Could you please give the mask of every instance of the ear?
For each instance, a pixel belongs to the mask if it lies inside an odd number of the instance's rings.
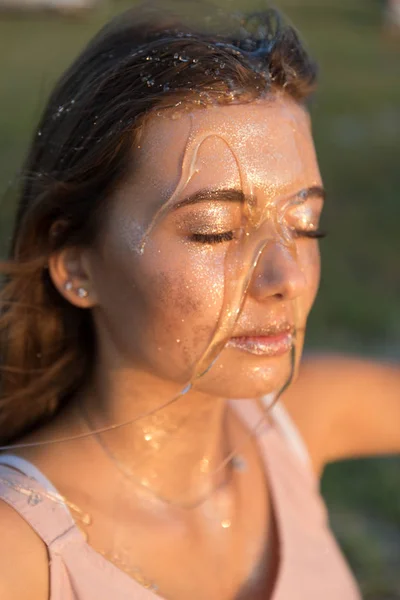
[[[67,248],[51,255],[48,262],[49,273],[54,285],[62,296],[69,302],[75,306],[81,308],[92,308],[97,304],[97,300],[90,272],[87,250],[83,248]]]

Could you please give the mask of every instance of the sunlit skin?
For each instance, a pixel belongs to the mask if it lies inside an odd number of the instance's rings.
[[[162,202],[170,196],[180,180],[182,157],[186,151],[191,125],[189,116],[177,121],[156,117],[147,129],[139,150],[141,161],[132,181],[125,184],[116,198],[107,217],[107,229],[89,257],[92,290],[98,300],[94,312],[101,341],[106,328],[108,333],[100,347],[115,348],[119,364],[155,375],[162,381],[160,392],[166,401],[171,396],[164,386],[176,384],[176,392],[189,380],[194,365],[212,338],[224,299],[227,243],[196,242],[194,236],[208,236],[237,230],[241,224],[242,207],[236,202],[210,200],[179,207],[184,200],[202,190],[218,191],[241,188],[241,175],[230,149],[217,138],[209,138],[200,149],[196,174],[161,221],[156,224],[147,240],[143,256],[137,255],[141,240]],[[307,189],[321,185],[307,114],[288,98],[249,106],[231,106],[196,112],[192,117],[199,130],[219,132],[223,126],[229,147],[240,151],[240,164],[261,206],[274,205]],[[297,258],[276,236],[259,260],[241,316],[233,332],[234,336],[259,331],[277,322],[294,323],[293,300],[299,305],[298,327],[300,331],[299,356],[306,320],[317,290],[319,278],[319,257],[317,244],[300,236],[296,241]],[[197,389],[215,397],[252,397],[277,389],[287,375],[288,356],[263,361],[226,349],[213,369],[198,382]],[[322,206],[321,196],[314,196],[304,203],[300,217],[293,218],[298,207],[288,214],[289,225],[296,227],[303,216],[317,226]]]
[[[241,175],[229,149],[216,138],[211,138],[201,147],[198,158],[198,171],[161,221],[157,221],[147,241],[143,255],[139,253],[140,243],[163,199],[168,198],[180,179],[182,157],[185,153],[192,119],[200,130],[220,131],[222,126],[231,149],[241,145],[240,162],[260,204],[276,204],[278,200],[321,185],[307,114],[289,99],[280,98],[248,106],[215,108],[176,120],[157,118],[147,127],[140,148],[142,159],[132,181],[124,184],[111,205],[104,233],[99,235],[98,244],[82,257],[89,278],[90,298],[99,339],[99,358],[93,385],[96,389],[90,411],[97,426],[126,422],[161,406],[178,394],[190,377],[194,366],[213,336],[224,299],[227,264],[225,258],[230,242],[210,243],[206,238],[239,228],[242,208],[238,202],[211,200],[181,206],[184,200],[202,190],[241,189]],[[223,435],[226,398],[251,398],[280,389],[290,375],[290,352],[277,356],[259,356],[234,348],[225,348],[208,374],[196,381],[195,389],[164,411],[162,425],[158,425],[159,414],[113,434],[112,446],[123,445],[123,460],[131,465],[134,446],[135,465],[144,479],[151,460],[154,486],[175,500],[186,497],[188,475],[206,457],[211,473],[230,449]],[[267,246],[259,260],[249,286],[242,312],[231,336],[259,335],[270,327],[284,323],[297,329],[297,357],[300,357],[306,320],[316,294],[319,278],[319,258],[317,242],[293,233],[295,248],[284,246],[278,234]],[[321,196],[315,195],[287,214],[289,225],[299,226],[297,211],[302,210],[313,226],[317,226],[322,206]],[[152,444],[142,442],[144,427],[152,436]],[[172,467],[173,479],[169,485],[167,471]],[[161,473],[154,469],[154,463],[160,463]],[[175,466],[185,456],[181,470]]]
[[[226,300],[226,280],[239,264],[225,259],[233,242],[228,236],[216,242],[214,237],[241,228],[243,204],[215,196],[222,191],[233,190],[254,194],[257,208],[254,215],[266,214],[260,229],[255,223],[249,235],[265,232],[268,239],[249,281],[243,307],[231,337],[240,339],[261,336],[274,338],[278,326],[297,332],[296,356],[299,361],[306,322],[318,288],[320,264],[317,242],[303,234],[317,228],[322,206],[322,188],[307,112],[283,94],[244,106],[214,107],[171,119],[168,114],[150,119],[134,152],[140,164],[115,194],[94,247],[63,252],[50,260],[50,271],[56,287],[72,303],[92,311],[99,345],[93,377],[62,416],[36,435],[35,440],[86,431],[78,406],[83,406],[93,428],[104,427],[137,419],[134,423],[101,436],[106,452],[93,437],[70,445],[68,463],[63,466],[62,450],[55,448],[51,458],[35,448],[31,453],[63,494],[94,517],[88,532],[90,544],[112,556],[115,547],[157,584],[165,595],[177,598],[234,598],[248,581],[253,600],[270,590],[276,568],[276,541],[265,478],[256,443],[228,403],[229,398],[254,398],[280,389],[290,377],[291,350],[262,355],[230,345],[224,349],[208,373],[196,381],[193,389],[165,409],[158,408],[178,395],[193,373],[193,368],[214,337],[218,318]],[[216,133],[200,146],[195,175],[159,219],[160,208],[172,198],[182,176],[182,162],[189,151],[189,133],[194,130],[198,136],[207,131]],[[290,233],[290,244],[268,220],[268,214],[308,190],[303,201],[281,215]],[[245,473],[234,473],[222,460],[237,448],[249,464]],[[178,563],[191,574],[190,581],[174,583],[169,575]],[[65,288],[66,281],[85,286],[89,293],[86,299]],[[70,484],[70,461],[79,464],[79,483]],[[204,189],[212,193],[210,199],[183,204]],[[244,253],[240,273],[251,272],[251,252]],[[154,543],[166,560],[154,560]],[[150,411],[156,411],[151,417],[139,418]],[[139,251],[148,231],[143,254]]]
[[[95,428],[128,421],[159,407],[179,393],[212,337],[224,300],[229,241],[218,243],[200,242],[192,236],[219,234],[240,228],[242,208],[238,202],[215,200],[171,208],[153,228],[141,256],[139,249],[144,235],[163,202],[167,202],[181,179],[182,159],[188,150],[188,137],[194,121],[199,137],[202,132],[223,132],[225,143],[213,137],[203,144],[198,154],[198,172],[176,199],[176,206],[201,190],[241,190],[244,176],[261,209],[321,185],[307,114],[285,96],[252,105],[209,109],[177,120],[156,116],[146,129],[136,153],[142,158],[130,181],[124,183],[112,202],[96,246],[83,253],[65,253],[50,263],[54,281],[69,300],[92,309],[99,343],[95,375],[80,398]],[[85,454],[94,456],[103,477],[92,484],[97,502],[87,499],[87,490],[75,490],[72,499],[94,517],[88,532],[90,543],[101,550],[115,547],[173,598],[230,598],[252,575],[255,579],[253,593],[270,585],[274,568],[273,553],[274,538],[266,486],[257,451],[245,428],[227,407],[226,398],[251,398],[280,388],[290,375],[290,354],[262,357],[234,348],[226,348],[208,374],[196,382],[196,389],[156,415],[101,437],[110,451],[133,476],[126,481],[92,439],[86,443]],[[294,241],[288,247],[277,233],[262,253],[249,284],[243,309],[232,336],[257,335],[277,324],[286,323],[298,330],[297,357],[301,351],[304,328],[319,282],[319,262],[317,242],[293,234]],[[227,467],[214,474],[224,458],[238,447],[250,465],[244,476],[233,474]],[[312,225],[317,224],[322,206],[320,195],[307,199],[304,214],[294,220],[297,208],[286,219],[294,228],[305,214]],[[192,579],[176,589],[169,576],[176,564],[186,565]],[[64,290],[65,279],[87,287],[90,297],[83,302]],[[137,515],[132,530],[115,522],[116,495],[119,499],[118,512],[125,523]],[[107,495],[103,492],[106,462],[113,484]],[[224,578],[219,574],[227,555],[231,568]],[[154,562],[155,543],[166,560]],[[105,515],[112,514],[111,532],[107,531]],[[251,258],[243,256],[244,270],[250,269]],[[200,536],[198,551],[193,552],[193,539]],[[166,515],[162,497],[172,503]],[[264,557],[264,568],[259,574],[256,567]],[[182,513],[181,504],[195,507]],[[203,582],[203,572],[210,574],[207,582]],[[106,506],[98,516],[98,504]],[[94,474],[80,478],[86,483]],[[176,527],[184,536],[176,536]],[[175,544],[171,551],[171,534]]]
[[[300,233],[316,229],[322,206],[321,184],[307,113],[284,95],[277,95],[267,101],[184,113],[177,121],[166,113],[150,118],[133,156],[140,161],[110,200],[110,207],[95,245],[85,249],[74,249],[52,256],[49,265],[54,284],[70,303],[93,312],[98,343],[94,373],[87,385],[52,422],[20,441],[39,443],[35,447],[16,451],[39,467],[65,497],[93,517],[91,526],[76,522],[88,534],[88,542],[131,576],[158,584],[161,595],[179,600],[265,600],[270,597],[279,564],[279,543],[267,480],[256,442],[232,408],[255,402],[248,399],[277,390],[290,378],[290,352],[254,353],[229,342],[207,375],[195,381],[194,389],[165,408],[161,405],[177,397],[216,334],[217,323],[227,304],[230,273],[251,274],[242,310],[230,336],[271,335],[278,323],[286,322],[297,331],[296,358],[299,362],[307,319],[319,282],[318,242]],[[306,443],[315,472],[319,475],[327,461],[347,457],[400,451],[399,367],[340,357],[305,360],[298,380],[282,397]],[[29,584],[29,598],[49,598],[48,555],[45,545],[13,510],[2,502],[0,506],[7,544],[1,554],[2,578],[13,591],[20,588],[20,566]],[[261,226],[251,225],[249,243],[239,247],[244,264],[233,259],[236,239],[227,234],[242,221],[244,206],[233,198],[240,184],[257,198],[255,215],[265,214]],[[201,137],[206,130],[215,132],[200,148],[194,177],[179,189],[183,166],[193,150],[190,130]],[[93,428],[135,421],[109,433],[49,447],[40,442],[89,433],[82,415],[82,406]],[[304,200],[283,215],[282,223],[291,231],[290,244],[274,220],[283,200],[299,196]],[[223,460],[233,450],[239,450],[248,467],[238,472]],[[257,235],[268,240],[252,273],[251,266]],[[81,285],[89,291],[87,298],[80,298],[75,291]],[[148,231],[143,254],[139,251]],[[229,189],[229,201],[222,196]],[[211,234],[215,243],[206,243]]]

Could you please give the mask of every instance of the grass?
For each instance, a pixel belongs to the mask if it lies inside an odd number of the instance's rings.
[[[309,326],[309,346],[392,356],[400,356],[400,267],[399,200],[400,180],[399,157],[400,119],[400,40],[387,40],[382,31],[381,3],[374,0],[286,0],[276,3],[300,29],[321,66],[320,89],[312,108],[315,138],[322,172],[328,194],[324,223],[330,234],[322,244],[323,274],[320,293]],[[112,11],[117,12],[129,4],[123,0],[117,0],[86,19],[62,19],[48,15],[23,16],[7,15],[0,22],[0,192],[11,186],[22,160],[34,125],[56,78]],[[347,462],[329,467],[323,481],[323,491],[332,512],[334,526],[363,586],[364,597],[369,599],[400,598],[400,578],[382,548],[394,543],[387,531],[400,534],[400,512],[398,499],[400,492],[399,460],[380,460]],[[14,208],[13,194],[5,194],[0,210],[0,254],[6,251]],[[230,9],[239,6],[239,2],[226,0],[217,3]],[[247,8],[258,8],[261,2],[247,0]]]

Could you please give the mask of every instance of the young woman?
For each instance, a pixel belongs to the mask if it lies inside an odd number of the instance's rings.
[[[290,385],[298,372],[307,318],[317,291],[319,279],[318,225],[324,196],[305,102],[315,85],[315,68],[292,28],[282,25],[276,13],[267,12],[220,27],[191,27],[155,14],[129,13],[107,27],[89,45],[57,84],[35,135],[27,163],[10,258],[3,268],[1,339],[0,470],[0,515],[3,536],[0,546],[0,590],[2,599],[126,599],[218,600],[357,599],[360,594],[329,529],[316,478],[326,462],[342,456],[399,450],[399,375],[394,368],[328,359],[304,365],[298,383]]]

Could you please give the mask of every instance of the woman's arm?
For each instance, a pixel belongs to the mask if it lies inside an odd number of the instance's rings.
[[[309,449],[316,471],[320,473],[326,463],[345,458],[384,454],[400,453],[400,366],[346,357],[325,356],[320,358],[309,358],[304,361],[298,379],[285,394],[283,400],[289,412],[299,428]]]

